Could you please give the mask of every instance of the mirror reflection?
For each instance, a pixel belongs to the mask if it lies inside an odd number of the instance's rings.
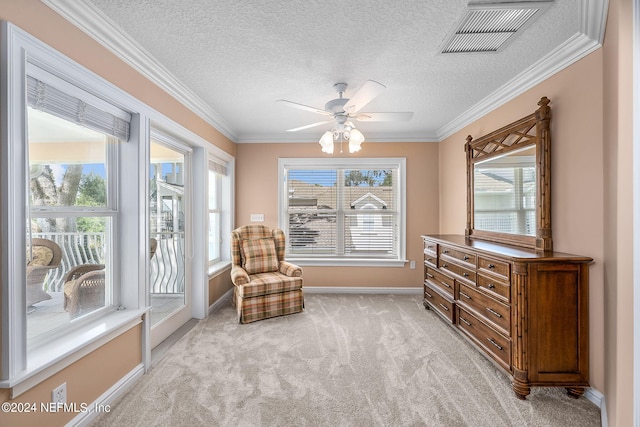
[[[522,149],[509,152],[504,155],[492,158],[474,165],[474,187],[473,191],[474,221],[474,229],[479,230],[530,236],[536,236],[536,161],[535,157],[536,149],[535,145],[531,145]]]

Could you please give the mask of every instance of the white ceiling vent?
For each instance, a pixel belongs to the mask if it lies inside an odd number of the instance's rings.
[[[497,52],[505,46],[507,42],[513,40],[514,35],[533,22],[535,17],[539,16],[542,10],[551,4],[552,0],[531,2],[527,1],[506,3],[496,2],[491,3],[483,2],[470,3],[466,13],[457,26],[446,38],[440,49],[440,53],[488,53]]]

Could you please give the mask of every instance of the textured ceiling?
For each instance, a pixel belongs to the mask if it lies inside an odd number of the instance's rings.
[[[345,96],[349,98],[368,78],[382,83],[388,88],[363,109],[367,111],[414,111],[413,120],[402,123],[360,123],[358,127],[370,141],[431,141],[440,139],[458,118],[582,31],[585,0],[555,0],[540,16],[501,51],[493,54],[438,54],[438,48],[466,11],[468,0],[323,0],[290,1],[256,0],[219,1],[203,0],[81,0],[81,4],[111,24],[108,31],[127,37],[214,112],[224,133],[236,142],[289,141],[316,141],[330,125],[293,133],[284,130],[323,120],[323,116],[277,104],[275,100],[284,99],[320,108],[335,96],[334,83],[345,82],[349,85]]]

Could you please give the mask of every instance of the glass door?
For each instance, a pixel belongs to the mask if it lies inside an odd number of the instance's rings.
[[[190,150],[172,139],[152,134],[150,149],[150,192],[149,196],[150,228],[150,273],[149,290],[151,310],[150,317],[153,348],[191,318],[190,295],[190,271],[187,265],[186,249],[189,241],[189,197],[191,189],[187,178],[190,174]]]

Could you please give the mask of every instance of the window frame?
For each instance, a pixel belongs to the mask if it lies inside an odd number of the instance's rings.
[[[398,221],[399,225],[397,254],[396,258],[356,257],[322,256],[313,256],[313,254],[298,255],[289,253],[288,246],[285,255],[286,259],[302,266],[360,266],[383,267],[403,267],[408,261],[406,257],[406,158],[364,158],[355,157],[351,158],[278,158],[278,225],[289,237],[288,208],[287,170],[296,168],[305,169],[352,169],[356,170],[397,168],[398,172],[397,194],[398,200]],[[342,234],[339,234],[337,240],[344,241]]]
[[[55,216],[102,215],[112,216],[112,253],[119,255],[113,257],[111,271],[113,279],[113,304],[124,309],[109,307],[73,322],[65,330],[66,334],[56,334],[57,339],[35,340],[32,345],[27,338],[26,287],[17,285],[26,282],[26,229],[28,217],[27,190],[28,183],[27,164],[27,105],[26,92],[28,68],[32,64],[66,82],[72,82],[79,90],[127,112],[140,111],[140,103],[110,83],[10,23],[3,21],[1,26],[0,49],[0,112],[3,124],[1,135],[1,162],[2,204],[8,207],[0,219],[2,230],[2,355],[0,378],[0,388],[10,388],[12,397],[20,394],[109,341],[123,332],[141,323],[147,309],[139,291],[137,281],[143,258],[137,247],[140,226],[138,213],[141,207],[137,190],[127,190],[126,184],[134,174],[136,181],[143,182],[136,167],[144,150],[145,133],[139,124],[132,123],[130,142],[119,142],[119,149],[114,153],[120,171],[116,177],[108,177],[111,197],[118,193],[118,199],[110,201],[109,208],[96,211],[77,207],[53,208],[49,210]],[[123,201],[135,207],[126,215],[119,209]],[[139,114],[132,114],[139,121],[143,120]],[[39,206],[38,214],[43,213]]]
[[[221,194],[222,190],[222,184],[221,175],[209,166],[208,171],[208,183],[211,184],[211,177],[213,177],[213,182],[215,194],[214,200],[216,206],[212,208],[208,203],[208,211],[209,231],[212,231],[211,215],[216,213],[217,217],[218,226],[213,228],[215,228],[213,237],[219,241],[217,242],[209,240],[209,246],[210,248],[212,243],[217,249],[217,257],[208,252],[208,264],[210,268],[222,259],[222,242],[220,229],[221,225],[220,217],[222,213],[221,204],[222,206],[222,198]],[[211,195],[212,189],[210,184],[208,190],[209,197],[208,201],[211,202]]]
[[[207,171],[207,196],[210,194],[208,174],[213,171],[217,176],[216,183],[217,187],[219,220],[219,245],[220,257],[211,260],[208,251],[209,245],[209,241],[207,236],[207,257],[209,277],[212,277],[226,270],[231,264],[231,260],[230,256],[231,250],[230,234],[233,228],[234,206],[233,193],[234,183],[233,179],[234,173],[234,160],[231,156],[225,155],[221,152],[210,152],[208,156]],[[212,163],[224,165],[226,169],[226,174],[222,174],[215,172]],[[206,216],[207,230],[210,230],[209,216],[210,210],[207,197],[206,210]]]
[[[223,252],[229,255],[207,273],[207,241],[205,233],[194,233],[188,261],[193,273],[192,282],[191,317],[204,320],[212,308],[209,303],[209,279],[226,271],[230,265],[230,231],[233,225],[234,181],[235,158],[219,147],[161,113],[9,22],[0,21],[0,31],[0,201],[7,209],[0,213],[1,281],[0,288],[2,308],[0,312],[1,355],[0,388],[11,389],[11,399],[18,396],[134,327],[142,328],[142,361],[135,371],[142,372],[151,367],[151,334],[147,299],[149,287],[149,250],[148,207],[150,136],[152,127],[178,137],[193,149],[193,230],[207,229],[207,160],[211,155],[226,162],[228,184],[224,189],[224,207]],[[25,305],[26,291],[10,284],[24,283],[26,275],[26,238],[26,158],[22,141],[26,141],[26,72],[27,60],[39,67],[118,108],[131,113],[130,140],[120,145],[118,154],[119,176],[115,177],[119,193],[118,207],[121,213],[114,223],[113,252],[118,261],[114,263],[114,299],[119,302],[118,309],[96,317],[71,329],[64,337],[41,347],[27,361]]]

